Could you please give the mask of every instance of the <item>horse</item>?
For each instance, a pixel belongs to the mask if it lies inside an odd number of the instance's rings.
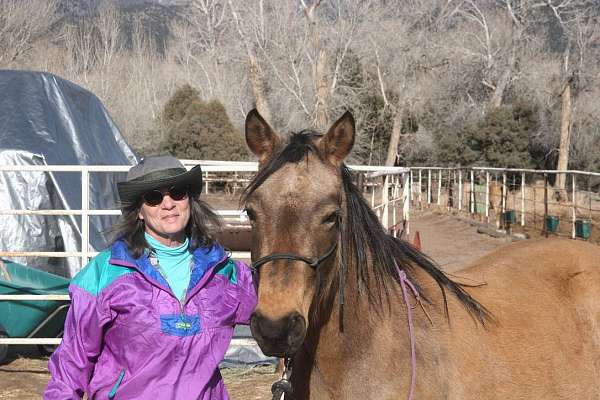
[[[408,243],[388,235],[353,182],[352,174],[344,162],[355,141],[355,121],[348,111],[323,134],[308,129],[292,134],[286,139],[274,131],[255,109],[246,115],[245,134],[248,147],[258,158],[259,170],[245,190],[242,200],[253,229],[251,251],[259,301],[249,323],[254,337],[266,355],[288,358],[291,368],[291,382],[294,399],[578,399],[600,399],[600,283],[600,248],[587,242],[564,239],[546,239],[517,242],[490,253],[454,277],[441,271],[432,260]]]

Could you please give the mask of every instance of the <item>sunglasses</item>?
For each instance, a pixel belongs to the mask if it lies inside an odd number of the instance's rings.
[[[178,201],[185,199],[188,195],[188,187],[176,187],[174,186],[167,190],[163,191],[157,189],[149,191],[143,194],[142,198],[145,203],[150,206],[156,206],[162,203],[164,196],[168,194],[173,200]]]

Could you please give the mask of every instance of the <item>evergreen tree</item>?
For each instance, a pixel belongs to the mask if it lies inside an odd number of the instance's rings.
[[[179,158],[214,160],[228,160],[235,161],[248,159],[248,155],[243,137],[232,124],[223,105],[217,99],[206,103],[200,99],[198,92],[188,84],[176,91],[166,104],[163,111],[163,128],[166,134],[165,146],[171,154]]]
[[[536,109],[524,103],[517,102],[511,106],[503,106],[490,110],[481,121],[467,124],[455,133],[439,130],[435,136],[435,145],[438,160],[443,161],[450,165],[474,166],[472,165],[512,168],[530,168],[536,166],[531,153],[531,143],[539,124]]]

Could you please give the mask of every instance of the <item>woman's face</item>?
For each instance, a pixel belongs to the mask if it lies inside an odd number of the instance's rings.
[[[162,201],[157,204],[150,204],[144,200],[139,213],[139,218],[145,221],[145,231],[154,238],[160,242],[168,246],[177,246],[185,241],[185,228],[190,218],[190,200],[187,194],[178,200],[173,199],[181,196],[171,195],[168,188],[160,188],[159,191],[163,194]]]

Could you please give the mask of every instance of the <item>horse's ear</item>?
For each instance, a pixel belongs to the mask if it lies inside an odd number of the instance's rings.
[[[267,122],[261,116],[256,109],[252,109],[247,115],[245,123],[245,132],[246,142],[251,151],[259,158],[259,163],[261,163],[268,159],[273,152],[277,147],[281,140],[278,134],[274,132]]]
[[[337,165],[342,163],[345,158],[351,151],[354,143],[355,133],[355,121],[352,115],[348,110],[330,128],[323,140],[324,151],[330,161]]]

